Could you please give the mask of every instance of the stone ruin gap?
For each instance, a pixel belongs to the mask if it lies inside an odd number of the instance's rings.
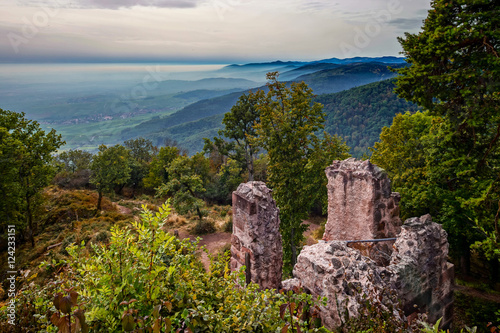
[[[452,318],[454,269],[452,264],[447,262],[448,248],[447,234],[440,225],[432,222],[430,215],[411,218],[402,223],[399,217],[399,194],[391,191],[390,182],[385,171],[367,161],[361,161],[352,158],[342,161],[335,161],[325,170],[328,181],[328,217],[323,238],[316,244],[303,248],[294,267],[292,279],[282,281],[282,243],[279,231],[279,210],[264,182],[250,182],[241,184],[233,194],[233,231],[231,249],[231,269],[236,270],[244,265],[249,268],[247,272],[247,282],[252,281],[267,289],[291,288],[296,285],[315,296],[328,297],[327,306],[320,306],[320,315],[326,328],[331,329],[341,324],[339,313],[347,310],[350,316],[358,316],[360,305],[356,299],[362,294],[383,299],[386,305],[394,300],[385,295],[388,290],[393,291],[401,303],[405,316],[409,316],[417,309],[428,314],[429,321],[434,322],[442,317],[441,327],[450,327]],[[391,239],[377,242],[351,242],[349,241]]]

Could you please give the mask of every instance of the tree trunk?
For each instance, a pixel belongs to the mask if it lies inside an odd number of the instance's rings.
[[[102,191],[98,191],[98,197],[97,206],[96,210],[95,215],[98,215],[101,210],[102,193]]]
[[[296,248],[294,241],[295,228],[292,227],[291,230],[291,240],[290,238],[291,252],[292,257],[291,260],[292,268],[295,266],[297,257]]]
[[[460,264],[461,272],[464,276],[468,276],[470,274],[471,268],[471,261],[470,248],[471,247],[467,246],[462,249],[464,249],[462,254],[460,257]]]
[[[199,208],[200,207],[196,207],[197,213],[201,222],[202,219],[202,214]]]
[[[249,181],[253,181],[254,179],[254,175],[253,158],[253,154],[250,146],[246,141],[245,146],[245,155],[246,165],[248,170],[249,176]]]
[[[494,259],[493,259],[489,261],[490,267],[490,287],[494,289],[495,288],[497,283],[500,281],[499,262],[495,257]]]
[[[254,181],[254,167],[253,158],[253,154],[250,153],[249,155],[249,159],[247,159],[247,166],[249,174],[249,181]]]

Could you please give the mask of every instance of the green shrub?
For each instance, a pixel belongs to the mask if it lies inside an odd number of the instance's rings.
[[[205,219],[202,220],[197,220],[195,226],[191,228],[190,232],[194,234],[195,235],[201,235],[206,234],[213,233],[217,230],[213,221],[209,221]]]
[[[232,218],[224,224],[224,232],[232,233],[233,229],[233,225]]]
[[[70,256],[64,279],[50,289],[31,286],[36,293],[22,293],[18,305],[34,297],[38,300],[29,315],[39,319],[30,322],[30,330],[56,332],[56,328],[49,318],[58,318],[65,314],[69,319],[73,314],[84,314],[84,320],[89,326],[89,332],[119,332],[137,330],[160,332],[175,332],[179,330],[186,332],[280,332],[286,327],[300,328],[301,332],[326,332],[320,328],[315,328],[308,321],[307,310],[315,307],[312,296],[300,293],[281,294],[273,290],[260,291],[256,284],[245,285],[244,271],[234,272],[229,271],[230,254],[226,253],[216,258],[210,255],[210,269],[207,273],[197,258],[197,242],[191,243],[190,239],[180,240],[160,230],[171,209],[164,204],[155,215],[145,208],[141,222],[132,222],[132,228],[121,228],[113,226],[108,245],[92,244],[93,254],[89,256],[84,244],[68,246],[67,250]],[[52,307],[52,297],[69,294],[78,295],[78,302],[73,302],[68,311]],[[0,319],[5,316],[5,309],[1,309]]]

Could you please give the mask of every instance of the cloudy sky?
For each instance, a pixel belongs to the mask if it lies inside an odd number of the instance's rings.
[[[82,0],[0,0],[0,62],[91,61],[147,61],[223,63],[282,60],[314,60],[336,57],[398,55],[401,50],[396,38],[407,32],[418,32],[430,6],[430,0]]]

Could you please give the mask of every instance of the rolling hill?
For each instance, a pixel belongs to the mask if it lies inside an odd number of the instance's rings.
[[[378,140],[382,127],[390,125],[395,114],[409,111],[413,112],[418,109],[415,105],[398,97],[393,93],[394,85],[394,80],[385,80],[353,88],[340,92],[316,96],[315,101],[323,104],[326,115],[325,129],[328,133],[341,135],[351,148],[351,154],[356,157],[361,157],[364,153],[369,154],[368,147],[372,146]],[[203,100],[188,107],[191,112],[199,111],[196,118],[194,113],[191,114],[191,121],[179,122],[182,117],[183,112],[178,112],[176,117],[177,123],[171,122],[169,126],[147,133],[146,129],[151,129],[154,122],[159,124],[162,119],[157,119],[153,122],[140,124],[142,131],[140,135],[152,139],[155,144],[162,144],[166,138],[175,140],[183,147],[193,153],[203,150],[203,138],[216,136],[220,128],[224,113],[211,114],[206,117],[201,117],[207,109],[213,110],[216,105],[214,98],[210,103]],[[224,95],[227,110],[232,106],[232,102],[237,100],[239,94]],[[173,115],[165,118],[174,120]]]
[[[306,65],[306,68],[315,68],[329,66],[334,66],[334,68],[321,70],[313,73],[301,76],[294,80],[295,82],[304,81],[318,94],[332,93],[337,92],[365,84],[386,79],[396,75],[388,69],[386,64],[378,63],[355,63],[343,65],[321,64]],[[211,116],[228,112],[238,99],[243,92],[236,92],[230,94],[200,101],[187,106],[180,110],[170,115],[162,117],[155,117],[132,128],[128,128],[122,131],[122,139],[125,140],[132,137],[149,136],[153,133],[164,132],[169,128],[183,123],[195,121]],[[266,87],[261,87],[257,89],[266,89]]]

